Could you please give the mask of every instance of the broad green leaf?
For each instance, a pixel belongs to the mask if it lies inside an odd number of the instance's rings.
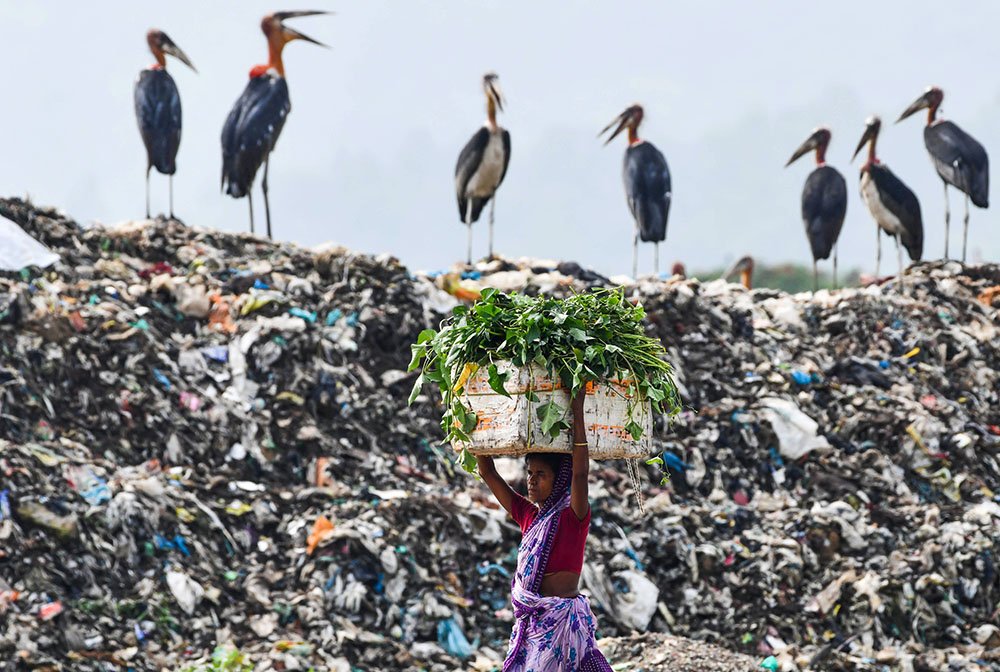
[[[416,399],[419,395],[424,381],[424,375],[420,374],[415,381],[408,398],[408,405],[412,405]]]
[[[548,436],[556,439],[561,429],[568,429],[568,424],[564,421],[565,409],[553,400],[551,400],[537,407],[536,413],[541,423],[541,431]]]
[[[509,393],[505,390],[504,386],[510,373],[508,372],[499,373],[495,364],[490,364],[488,368],[488,381],[490,386],[493,391],[508,398],[510,397]]]
[[[647,465],[664,465],[663,457],[657,456],[645,461]]]
[[[633,439],[634,440],[638,440],[641,438],[643,431],[641,426],[637,422],[633,421],[629,421],[625,426],[626,431],[630,433]]]
[[[460,454],[459,459],[461,465],[464,470],[469,473],[472,474],[476,472],[478,463],[477,458],[467,449],[464,447]]]
[[[407,368],[407,372],[411,372],[419,367],[420,364],[426,355],[426,349],[422,346],[414,344],[410,346],[411,350],[411,359]]]

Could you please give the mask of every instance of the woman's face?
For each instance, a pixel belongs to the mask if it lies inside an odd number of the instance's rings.
[[[549,465],[542,460],[535,458],[529,458],[527,462],[526,472],[527,492],[528,499],[534,503],[540,505],[548,498],[552,491],[554,479],[554,473]]]

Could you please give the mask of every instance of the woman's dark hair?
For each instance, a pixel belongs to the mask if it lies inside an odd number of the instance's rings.
[[[561,454],[557,453],[539,452],[525,454],[525,465],[527,466],[529,460],[534,459],[540,460],[549,466],[554,476],[558,474],[562,458]]]

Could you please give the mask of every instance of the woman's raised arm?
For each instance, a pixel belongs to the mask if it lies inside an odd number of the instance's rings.
[[[589,451],[583,412],[585,393],[582,389],[571,401],[573,420],[572,431],[573,455],[570,505],[578,520],[583,520],[589,510],[589,487],[588,483],[589,463]]]
[[[477,458],[478,464],[478,472],[493,494],[502,507],[510,514],[512,514],[511,506],[515,494],[513,490],[509,485],[499,474],[496,469],[492,456],[480,456]]]

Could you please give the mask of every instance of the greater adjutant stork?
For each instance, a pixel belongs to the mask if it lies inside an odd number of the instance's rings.
[[[847,205],[847,191],[845,179],[838,171],[826,164],[825,157],[831,137],[830,129],[819,126],[788,160],[786,167],[808,152],[814,150],[817,167],[807,178],[802,192],[801,211],[813,258],[814,292],[818,289],[817,261],[829,258],[833,253],[833,283],[837,285],[837,254],[836,247],[845,217]]]
[[[927,124],[924,129],[924,141],[933,163],[944,184],[946,234],[945,239],[945,258],[948,258],[950,211],[948,203],[948,184],[954,186],[966,195],[962,261],[966,261],[966,248],[969,217],[969,199],[979,208],[988,208],[988,193],[989,173],[987,153],[981,144],[952,122],[935,118],[944,95],[939,87],[931,86],[902,113],[897,123],[924,108],[928,109]]]
[[[911,260],[918,261],[922,257],[923,229],[919,201],[913,192],[883,164],[876,157],[876,144],[881,125],[880,117],[872,116],[866,122],[866,129],[852,157],[852,162],[865,145],[869,145],[868,156],[860,171],[860,188],[862,197],[877,224],[877,255],[875,272],[877,277],[881,258],[881,230],[896,239],[900,281],[903,271],[901,243],[906,248]]]
[[[459,155],[455,170],[455,185],[459,214],[462,222],[467,226],[468,237],[467,264],[472,264],[472,224],[477,221],[486,203],[490,202],[489,227],[489,258],[493,257],[493,234],[496,191],[505,177],[510,160],[511,144],[509,132],[498,125],[496,119],[497,110],[503,111],[504,101],[496,73],[490,72],[483,76],[482,83],[487,103],[487,120],[465,145]]]
[[[149,180],[150,170],[154,167],[162,174],[169,175],[169,197],[170,217],[173,218],[173,202],[172,178],[176,171],[176,158],[181,136],[182,121],[180,97],[176,84],[166,69],[166,54],[172,55],[196,72],[195,68],[184,52],[163,32],[157,29],[150,29],[147,33],[147,42],[157,62],[139,72],[134,91],[134,105],[140,133],[147,153],[146,188],[146,217],[150,218],[150,201]]]
[[[223,164],[221,181],[223,190],[234,198],[248,197],[251,232],[254,232],[253,208],[250,193],[256,174],[262,163],[265,168],[262,182],[268,238],[272,237],[268,195],[268,173],[269,157],[274,148],[291,108],[282,57],[283,48],[289,41],[302,40],[321,46],[327,46],[283,24],[288,18],[328,14],[324,11],[284,11],[266,15],[261,22],[261,28],[267,39],[269,50],[268,64],[254,66],[250,71],[250,80],[229,114],[221,134]]]
[[[628,147],[624,155],[623,178],[628,205],[635,222],[635,229],[633,243],[633,278],[637,275],[638,241],[654,242],[654,269],[658,273],[658,245],[666,238],[667,222],[672,195],[670,174],[665,157],[653,144],[638,137],[637,129],[644,117],[644,110],[638,103],[628,108],[599,133],[599,137],[615,127],[604,144],[609,144],[623,129],[628,129]]]

